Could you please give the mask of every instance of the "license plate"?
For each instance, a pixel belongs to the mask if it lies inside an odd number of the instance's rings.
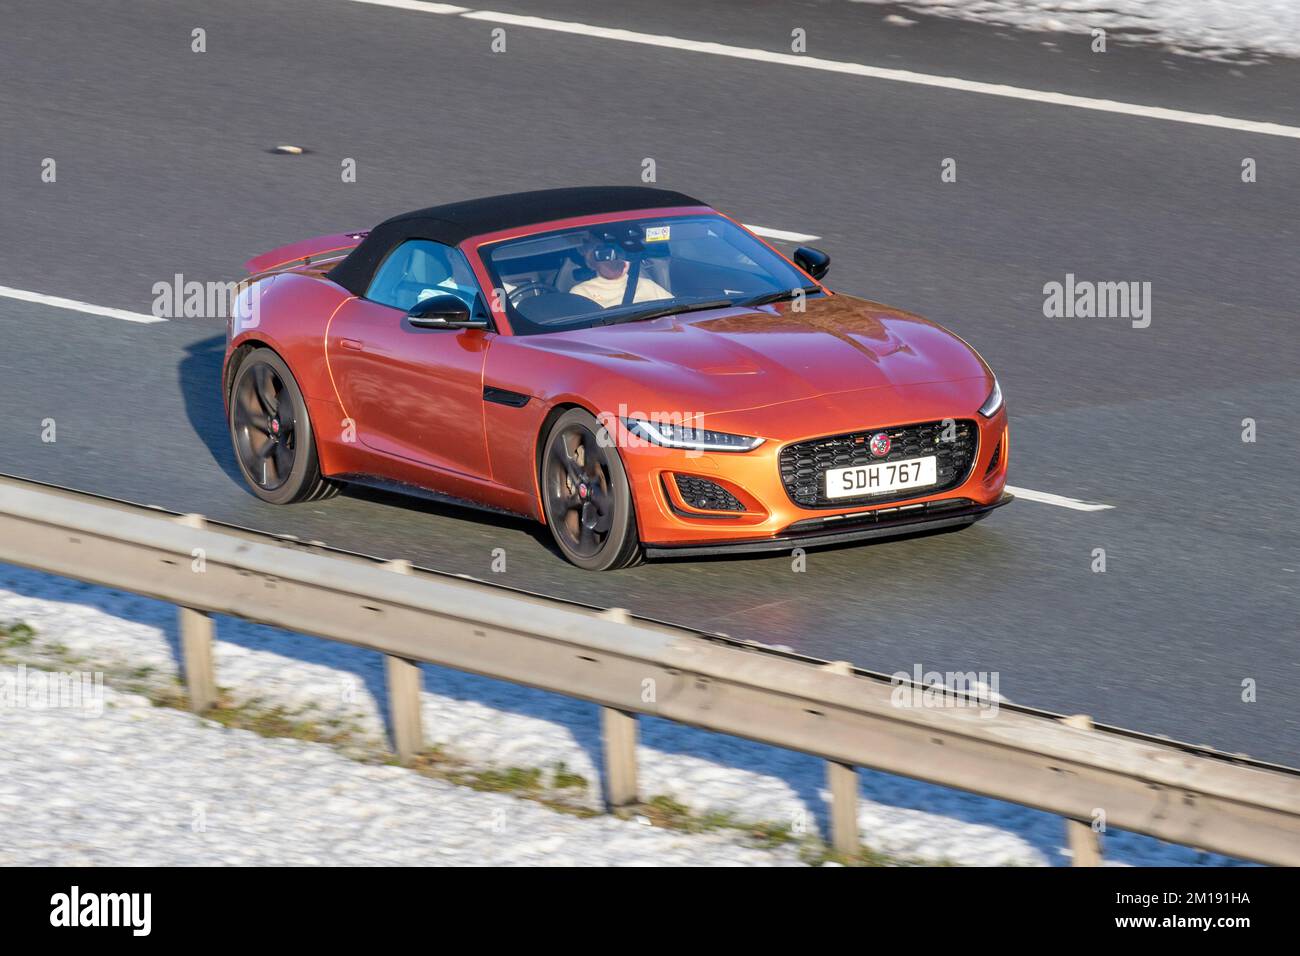
[[[911,489],[920,489],[937,484],[937,458],[932,456],[918,458],[833,469],[826,471],[826,496],[831,499],[872,495]]]

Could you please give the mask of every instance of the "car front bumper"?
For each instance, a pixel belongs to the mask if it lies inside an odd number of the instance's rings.
[[[989,419],[966,415],[976,426],[976,450],[964,477],[928,494],[922,488],[912,497],[873,502],[861,499],[838,506],[821,500],[815,505],[799,505],[781,476],[781,449],[814,436],[803,436],[793,441],[770,441],[753,452],[734,454],[701,454],[648,445],[621,449],[632,487],[641,542],[649,555],[726,553],[777,550],[887,537],[972,523],[1012,499],[1004,493],[1009,459],[1009,432],[1004,409]],[[707,480],[726,492],[716,510],[701,511],[687,503],[677,482],[677,476]]]

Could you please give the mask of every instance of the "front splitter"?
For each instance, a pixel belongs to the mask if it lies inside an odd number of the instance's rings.
[[[700,556],[779,551],[885,538],[969,525],[985,517],[992,511],[1013,501],[1015,496],[1004,492],[998,500],[989,504],[971,504],[965,507],[943,507],[919,508],[914,511],[901,510],[887,518],[870,518],[871,513],[851,519],[852,527],[838,527],[833,530],[815,530],[781,534],[768,538],[702,544],[668,545],[646,544],[643,549],[647,557]],[[840,519],[849,524],[850,519]]]

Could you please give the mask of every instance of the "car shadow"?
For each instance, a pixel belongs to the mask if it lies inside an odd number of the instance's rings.
[[[242,486],[243,482],[230,441],[220,389],[221,373],[225,350],[225,335],[219,334],[189,344],[178,367],[178,377],[185,413],[193,430],[203,443],[215,462],[227,476]]]
[[[351,482],[343,484],[341,493],[345,497],[373,504],[440,517],[470,521],[484,526],[525,532],[539,544],[563,560],[562,554],[554,544],[545,525],[524,516],[482,508],[471,503],[451,499],[414,487],[407,490],[398,490]]]

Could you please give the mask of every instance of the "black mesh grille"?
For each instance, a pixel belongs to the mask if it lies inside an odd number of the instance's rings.
[[[678,490],[686,503],[694,508],[702,510],[744,512],[745,508],[741,502],[724,488],[713,482],[703,478],[681,475],[674,475]]]
[[[781,479],[791,499],[800,506],[810,508],[842,507],[865,503],[874,504],[939,493],[957,486],[965,480],[973,465],[978,445],[978,429],[972,420],[949,420],[881,429],[874,429],[805,441],[787,446],[780,452],[779,465]],[[904,490],[894,493],[830,499],[826,497],[825,473],[828,469],[898,461],[928,455],[936,455],[937,483],[924,489]],[[874,457],[869,449],[871,437],[883,430],[891,439],[891,451],[883,457]]]

